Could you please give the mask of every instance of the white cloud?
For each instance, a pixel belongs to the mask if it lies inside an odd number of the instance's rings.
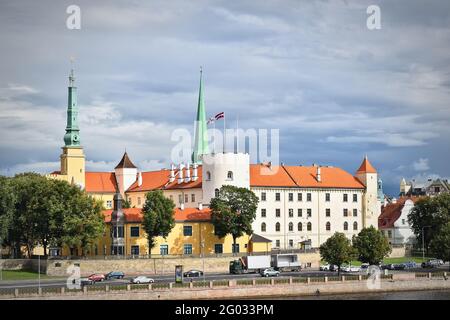
[[[414,162],[413,165],[413,169],[416,171],[428,171],[430,168],[429,163],[429,159],[425,158],[420,158],[420,159]]]

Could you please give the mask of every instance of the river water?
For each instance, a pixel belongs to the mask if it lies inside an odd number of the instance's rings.
[[[450,290],[430,290],[428,291],[412,291],[396,292],[374,293],[367,293],[345,294],[330,295],[302,296],[290,297],[278,298],[281,300],[450,300]],[[270,298],[270,300],[279,300],[276,298]]]

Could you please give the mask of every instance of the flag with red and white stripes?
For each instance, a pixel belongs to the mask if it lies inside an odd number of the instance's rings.
[[[224,112],[221,112],[215,115],[215,116],[208,119],[207,124],[213,123],[218,120],[224,118],[225,116]]]

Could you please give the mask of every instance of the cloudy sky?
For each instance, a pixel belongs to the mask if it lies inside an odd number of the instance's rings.
[[[58,168],[65,126],[69,57],[75,57],[76,80],[79,96],[81,137],[90,170],[110,171],[119,160],[125,148],[142,171],[169,165],[171,150],[176,144],[169,139],[175,128],[192,129],[197,105],[199,65],[204,69],[205,99],[208,116],[225,110],[230,126],[238,116],[241,128],[280,128],[280,161],[290,165],[315,163],[338,166],[354,173],[366,153],[383,178],[386,192],[397,195],[400,177],[424,179],[430,176],[449,177],[450,105],[450,2],[446,0],[334,1],[167,1],[86,1],[16,1],[0,2],[0,175],[27,171],[48,172]],[[81,30],[71,30],[66,27],[67,7],[73,3],[81,7]],[[373,3],[381,8],[381,30],[368,30],[366,8]]]

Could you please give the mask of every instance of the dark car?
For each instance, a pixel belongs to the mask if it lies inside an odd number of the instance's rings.
[[[435,268],[440,266],[440,261],[436,259],[431,259],[421,264],[422,268]]]
[[[404,270],[406,267],[406,265],[402,263],[398,264],[394,264],[394,270]]]
[[[199,270],[190,270],[186,272],[182,275],[185,277],[199,277],[203,275],[203,272]]]
[[[119,271],[112,271],[105,275],[105,279],[107,280],[112,279],[123,279],[125,275],[123,272]]]

